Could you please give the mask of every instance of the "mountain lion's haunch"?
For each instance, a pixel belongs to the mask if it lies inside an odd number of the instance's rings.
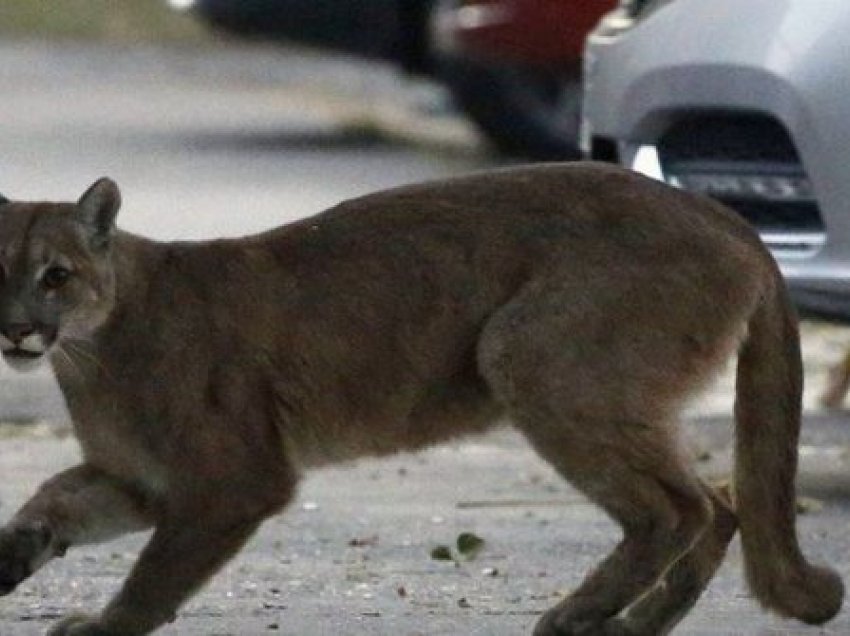
[[[303,470],[332,462],[413,449],[484,429],[506,416],[546,461],[622,526],[624,539],[572,594],[541,617],[534,634],[664,634],[674,627],[706,587],[739,525],[748,581],[763,606],[810,623],[824,623],[840,609],[844,589],[836,573],[806,562],[795,534],[795,477],[800,416],[801,367],[797,322],[775,263],[747,224],[720,205],[609,166],[578,164],[511,169],[395,189],[346,202],[318,216],[251,237],[203,242],[158,243],[114,228],[120,193],[112,180],[100,179],[75,203],[37,203],[0,200],[0,351],[10,365],[24,370],[49,357],[65,396],[84,458],[83,463],[48,480],[0,532],[0,592],[5,593],[67,548],[151,527],[155,530],[123,587],[100,615],[67,617],[50,634],[74,636],[145,635],[173,618],[181,604],[238,551],[263,520],[285,508]],[[682,458],[675,435],[677,413],[685,400],[702,387],[738,348],[735,505],[701,481]]]

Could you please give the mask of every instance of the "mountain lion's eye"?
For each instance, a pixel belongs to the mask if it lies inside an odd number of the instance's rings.
[[[67,281],[71,272],[66,268],[59,266],[52,266],[46,270],[42,278],[42,282],[47,289],[57,289],[63,286]]]

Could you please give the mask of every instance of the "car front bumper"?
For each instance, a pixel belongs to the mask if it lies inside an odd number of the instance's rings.
[[[850,26],[850,5],[843,0],[821,0],[815,8],[809,0],[752,0],[744,4],[735,0],[672,0],[630,28],[614,33],[601,28],[590,35],[586,48],[583,144],[593,158],[615,161],[684,188],[702,191],[753,214],[754,223],[776,256],[801,306],[817,312],[850,316],[850,125],[850,68],[845,64],[850,52],[845,33]]]

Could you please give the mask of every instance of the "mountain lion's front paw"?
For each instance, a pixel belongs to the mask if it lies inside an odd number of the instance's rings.
[[[64,619],[54,626],[48,631],[46,636],[119,636],[101,627],[97,620],[91,617],[80,615],[72,615]]]
[[[52,541],[52,533],[46,524],[35,522],[30,524],[0,529],[0,596],[9,594],[39,566],[44,562]]]

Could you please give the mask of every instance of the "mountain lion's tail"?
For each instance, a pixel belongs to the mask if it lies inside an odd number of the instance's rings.
[[[748,334],[740,351],[737,372],[735,413],[737,422],[735,475],[737,503],[747,580],[754,594],[763,605],[783,615],[796,618],[808,623],[819,624],[832,618],[841,608],[844,585],[838,575],[829,568],[812,566],[801,553],[795,531],[796,511],[795,478],[797,467],[797,447],[801,420],[802,368],[796,316],[778,271],[748,324]]]

